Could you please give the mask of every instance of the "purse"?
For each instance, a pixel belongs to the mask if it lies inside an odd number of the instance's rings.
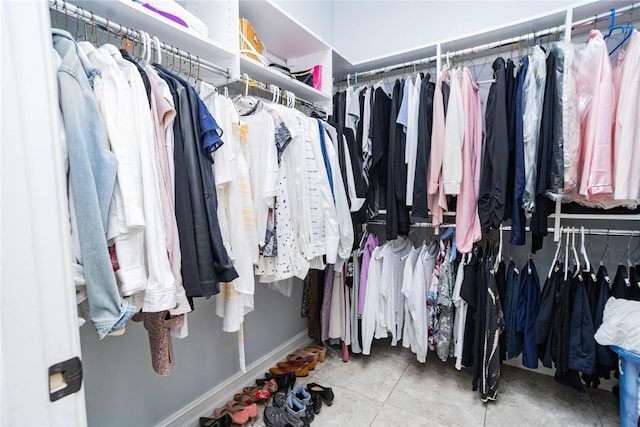
[[[296,72],[292,72],[291,75],[299,81],[312,87],[318,90],[322,90],[322,65],[317,65],[312,68],[308,70]]]

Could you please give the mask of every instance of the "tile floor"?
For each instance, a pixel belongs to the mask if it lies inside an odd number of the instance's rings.
[[[339,426],[357,427],[362,426],[383,427],[414,426],[619,426],[618,404],[612,392],[591,389],[583,394],[555,383],[552,377],[509,366],[503,366],[500,389],[497,401],[484,404],[480,401],[478,393],[471,390],[471,372],[454,370],[452,361],[443,364],[434,354],[430,354],[425,365],[418,363],[410,351],[401,347],[390,347],[388,340],[375,341],[370,357],[354,355],[348,363],[342,362],[337,351],[329,351],[325,362],[321,364],[306,378],[299,378],[297,384],[315,382],[333,389],[335,396],[334,404],[330,407],[325,405],[312,423],[312,427]],[[261,427],[265,424],[260,419],[255,425]]]

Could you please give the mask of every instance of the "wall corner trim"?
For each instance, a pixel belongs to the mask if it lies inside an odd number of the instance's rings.
[[[277,361],[283,360],[287,355],[314,342],[309,338],[306,329],[248,366],[246,373],[238,372],[220,384],[159,423],[156,427],[169,427],[198,426],[199,417],[211,415],[215,408],[223,406],[236,393],[244,387],[255,384],[255,379],[262,377],[269,368],[274,366]]]

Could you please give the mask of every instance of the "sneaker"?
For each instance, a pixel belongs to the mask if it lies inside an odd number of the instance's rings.
[[[306,415],[307,407],[290,393],[286,397],[284,406],[273,406],[265,408],[264,415],[264,422],[269,427],[285,427],[288,423],[293,427],[305,427],[309,425],[306,419]],[[275,396],[280,398],[280,392]],[[281,403],[282,403],[282,399],[278,399]]]

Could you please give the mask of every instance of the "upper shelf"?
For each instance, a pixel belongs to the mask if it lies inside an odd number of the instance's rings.
[[[240,18],[247,18],[263,43],[267,54],[276,56],[283,59],[295,58],[331,48],[308,29],[269,0],[240,0],[239,4]]]
[[[237,51],[225,46],[222,42],[209,39],[194,31],[184,27],[149,10],[130,0],[93,0],[72,0],[71,3],[89,11],[108,18],[115,23],[128,27],[133,30],[142,30],[148,32],[152,36],[158,36],[161,41],[213,63],[230,68],[237,54]],[[211,25],[208,21],[204,23]]]
[[[247,73],[250,78],[254,79],[266,84],[273,84],[285,90],[291,91],[297,96],[308,101],[315,103],[323,103],[331,100],[330,96],[324,94],[316,89],[282,73],[266,67],[260,63],[243,55],[240,55],[240,67],[241,73]]]

